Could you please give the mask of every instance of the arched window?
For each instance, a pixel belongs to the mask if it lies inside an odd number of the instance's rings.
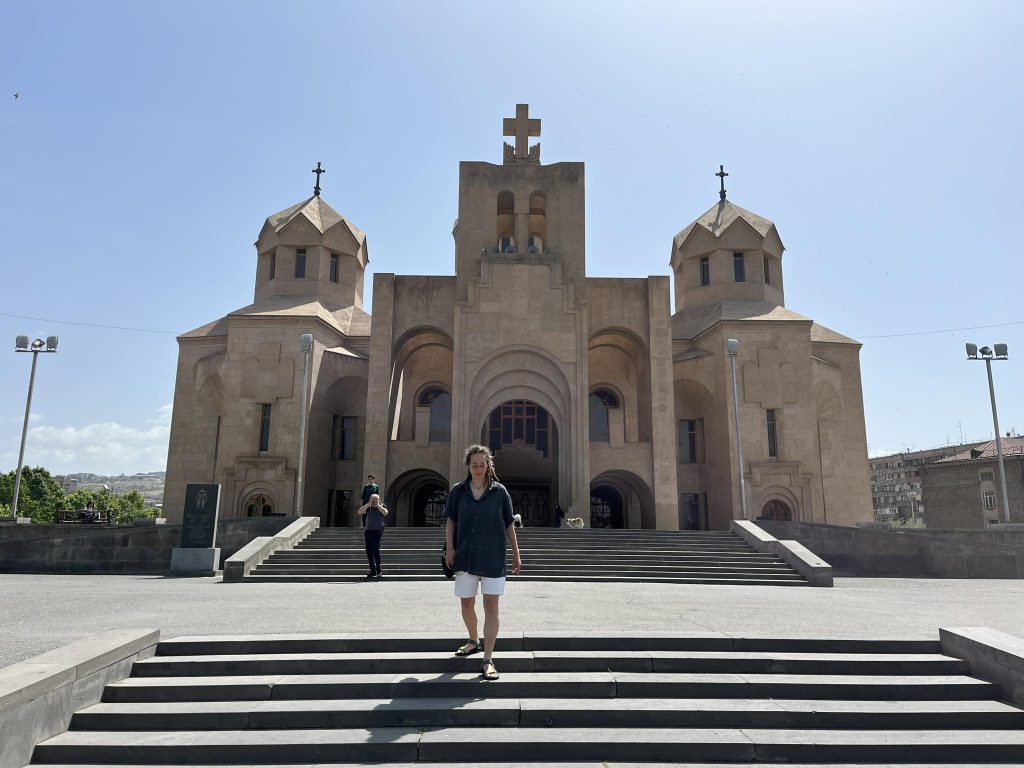
[[[615,394],[608,389],[600,389],[592,393],[589,398],[590,442],[609,442],[610,438],[609,417],[608,412],[609,408],[619,408],[619,403]]]
[[[272,504],[268,498],[261,494],[257,494],[249,499],[245,507],[247,517],[264,517],[273,515],[273,509]]]
[[[499,193],[497,203],[496,217],[497,221],[497,247],[499,253],[513,253],[515,249],[515,239],[514,235],[515,229],[515,200],[513,192],[505,190]]]
[[[450,394],[439,388],[431,388],[426,390],[421,394],[418,405],[430,408],[430,434],[429,438],[430,442],[451,441],[451,423],[452,401]]]
[[[542,253],[546,238],[546,199],[543,192],[535,191],[529,196],[529,236],[528,251],[534,253]]]

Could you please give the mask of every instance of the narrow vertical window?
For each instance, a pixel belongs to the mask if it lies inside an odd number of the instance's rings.
[[[355,417],[341,417],[339,460],[350,460],[355,458]]]
[[[763,263],[764,277],[764,281],[766,285],[771,285],[769,260],[765,255]]]
[[[295,259],[295,278],[304,278],[306,270],[306,249],[297,249]]]
[[[610,442],[610,430],[609,409],[619,407],[616,396],[610,390],[597,390],[589,396],[589,410],[590,442]]]
[[[269,279],[274,279],[276,274],[276,253],[271,253],[269,261]]]
[[[262,404],[262,410],[259,443],[259,451],[264,452],[269,451],[269,445],[271,418],[271,412],[272,408],[271,404]]]
[[[339,280],[339,258],[337,255],[332,253],[330,257],[330,281],[336,284]]]
[[[769,457],[778,457],[777,440],[777,434],[776,409],[767,409],[767,423],[768,453]]]
[[[710,285],[710,268],[709,257],[702,257],[700,260],[700,279],[702,287]]]
[[[332,417],[330,456],[332,460],[337,460],[341,458],[340,454],[341,440],[341,417],[335,413]]]
[[[741,252],[734,252],[733,256],[734,276],[735,282],[745,282],[745,273],[744,254]]]
[[[694,464],[698,462],[697,441],[697,420],[681,420],[679,423],[679,439],[680,463],[687,464]]]

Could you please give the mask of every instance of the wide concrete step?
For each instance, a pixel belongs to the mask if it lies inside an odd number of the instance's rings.
[[[921,675],[961,675],[970,673],[966,661],[938,654],[872,654],[856,653],[810,654],[806,653],[666,651],[574,651],[508,651],[501,655],[501,668],[509,672],[722,672],[737,673]],[[457,657],[448,652],[374,652],[364,653],[276,653],[158,656],[136,662],[132,670],[132,677],[158,677],[260,674],[300,675],[304,674],[474,672],[479,668],[479,656]]]
[[[87,762],[127,765],[180,764],[306,762],[359,763],[381,761],[429,762],[434,761],[487,761],[499,756],[504,760],[693,761],[752,762],[762,760],[801,761],[926,761],[938,764],[962,761],[1019,761],[1024,751],[1024,732],[1003,730],[946,731],[940,730],[711,729],[625,728],[484,728],[447,727],[431,729],[381,727],[369,729],[330,729],[114,732],[97,731],[70,731],[50,739],[37,747],[34,758],[35,764]]]
[[[602,555],[609,561],[634,562],[639,559],[648,562],[699,562],[738,563],[761,562],[780,563],[784,561],[776,555],[753,552],[740,552],[729,555],[717,555],[701,553],[692,554],[680,553],[649,554],[641,558],[637,553],[613,551]],[[365,548],[348,550],[330,549],[306,549],[283,550],[271,554],[268,560],[336,560],[340,561],[359,560],[365,561]],[[530,561],[590,562],[590,555],[574,552],[531,550]],[[413,550],[386,547],[389,560],[402,561],[420,561],[426,558],[435,559],[439,554],[440,548]]]
[[[1002,692],[998,685],[962,675],[839,675],[613,672],[503,672],[499,681],[485,681],[475,672],[453,672],[445,673],[278,674],[164,677],[132,677],[106,686],[103,702],[128,702],[392,698],[425,697],[556,698],[762,698],[859,700],[926,700],[999,699]]]
[[[840,763],[806,762],[800,764],[799,768],[934,768],[936,763],[908,763],[844,761]],[[485,763],[486,768],[551,768],[551,762],[498,761]],[[959,768],[1020,768],[1021,762],[959,762],[955,764]],[[349,768],[357,764],[331,763],[315,764],[273,763],[274,768]],[[557,768],[609,768],[608,761],[558,761]],[[616,761],[611,768],[667,768],[666,763]],[[480,762],[462,762],[432,761],[428,768],[480,768]],[[373,762],[373,768],[426,768],[421,762]],[[111,764],[51,763],[49,768],[114,768]],[[267,763],[242,763],[222,764],[204,764],[206,768],[266,768]],[[722,763],[671,762],[671,768],[721,768]],[[793,768],[793,764],[788,762],[758,761],[758,768]],[[151,765],[147,768],[178,768],[170,765]]]
[[[787,654],[843,654],[904,655],[908,654],[941,655],[941,644],[936,640],[922,639],[828,638],[784,637],[737,637],[721,634],[705,634],[688,632],[653,634],[626,632],[596,634],[564,632],[528,632],[517,634],[502,634],[496,640],[496,652],[535,651],[569,651],[575,653],[618,651],[733,652]],[[162,640],[157,647],[157,657],[209,655],[327,653],[413,653],[440,652],[450,654],[466,640],[460,634],[410,633],[399,636],[371,633],[339,634],[281,634],[182,636]]]
[[[577,727],[700,728],[1010,729],[1024,727],[1024,711],[1004,703],[992,701],[856,701],[723,699],[613,699],[594,709],[589,700],[543,699],[410,698],[243,702],[239,701],[96,704],[73,715],[70,729],[77,731],[265,730],[400,727]]]
[[[830,762],[801,763],[799,768],[934,768],[936,763],[874,762],[868,763],[844,761],[840,763]],[[486,762],[486,768],[551,768],[551,762]],[[991,762],[956,762],[957,768],[1020,768],[1021,763]],[[608,761],[558,761],[557,768],[609,768]],[[356,764],[328,763],[317,763],[314,767],[308,764],[274,763],[275,768],[350,768]],[[432,761],[428,768],[480,768],[480,762],[462,762]],[[664,763],[616,761],[612,768],[667,768]],[[373,768],[424,768],[423,763],[409,762],[373,762]],[[49,768],[115,768],[111,764],[51,763]],[[671,762],[671,768],[721,768],[722,763]],[[245,763],[222,764],[203,764],[208,768],[266,768],[267,763]],[[793,768],[792,763],[768,762],[758,761],[759,768]],[[150,765],[149,768],[178,768],[170,765]]]
[[[703,575],[744,574],[782,576],[791,575],[799,580],[801,575],[787,565],[768,563],[753,563],[749,565],[719,565],[715,563],[701,563],[691,564],[681,563],[669,564],[640,562],[634,563],[540,563],[530,559],[527,564],[534,574],[577,573],[581,575],[619,573],[626,575],[641,573],[661,574],[680,573]],[[307,562],[270,562],[259,565],[260,572],[266,573],[285,570],[296,573],[316,572],[344,573],[367,568],[367,561],[343,563]],[[392,562],[386,555],[381,558],[381,565],[387,564],[388,572],[396,574],[401,572],[422,571],[424,563]],[[431,561],[430,570],[436,570],[435,564]]]
[[[514,577],[522,581],[541,581],[549,583],[572,582],[588,582],[599,583],[608,582],[644,584],[649,583],[659,583],[740,586],[811,586],[803,579],[776,579],[756,577],[746,578],[730,578],[652,576],[642,576],[628,577],[603,575],[599,576],[575,575],[521,575]],[[352,582],[365,580],[365,574],[361,576],[338,574],[279,574],[265,575],[255,569],[252,573],[245,578],[245,582],[279,582],[288,583],[311,582]],[[389,577],[385,568],[385,580],[402,581],[446,581],[439,572],[433,574],[425,571],[421,574],[412,574]]]

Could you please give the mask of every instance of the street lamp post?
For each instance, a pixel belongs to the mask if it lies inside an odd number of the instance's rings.
[[[1010,513],[999,425],[991,364],[992,360],[1008,360],[1008,348],[1006,344],[993,344],[994,350],[987,346],[979,348],[976,344],[966,343],[966,349],[968,360],[984,360],[986,365],[996,444],[1000,485],[1003,504],[1004,523],[1010,523]]]
[[[300,433],[299,460],[297,474],[297,487],[296,512],[298,516],[302,516],[303,496],[303,485],[305,473],[306,443],[306,437],[308,417],[308,403],[310,364],[313,347],[313,335],[308,333],[302,335],[300,339],[300,348],[304,356],[303,388]]]
[[[45,342],[41,339],[35,339],[30,343],[27,336],[16,336],[16,352],[32,352],[32,361],[29,385],[16,476],[12,507],[12,515],[16,520],[18,516],[18,506],[25,448],[26,444],[30,413],[38,355],[40,352],[57,353],[58,336],[48,336]]]
[[[742,514],[744,520],[749,520],[748,516],[745,486],[743,453],[736,369],[736,359],[739,348],[739,341],[735,339],[727,339],[727,353],[730,358],[732,381],[735,428],[736,437]]]

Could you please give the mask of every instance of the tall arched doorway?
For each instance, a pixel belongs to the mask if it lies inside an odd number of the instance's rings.
[[[495,456],[496,473],[511,494],[514,510],[521,516],[525,526],[552,526],[554,506],[558,498],[557,428],[548,411],[533,401],[525,400],[510,400],[501,404],[490,413],[483,429],[482,442],[490,447]]]
[[[412,525],[422,527],[440,527],[445,525],[444,511],[448,493],[446,489],[439,485],[425,485],[414,494],[412,510]]]
[[[783,521],[791,521],[793,518],[792,511],[786,502],[776,499],[772,499],[765,504],[760,515],[760,519],[766,520]]]
[[[591,491],[590,502],[590,522],[591,528],[624,528],[623,501],[621,494],[613,487],[606,485],[594,487]]]

